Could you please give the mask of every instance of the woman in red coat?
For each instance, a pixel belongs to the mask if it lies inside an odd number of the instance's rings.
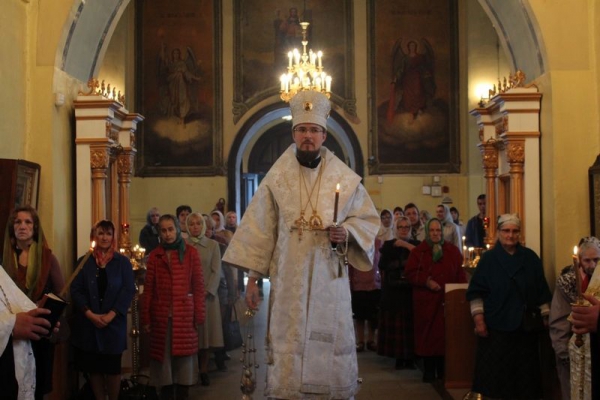
[[[462,256],[458,248],[453,244],[444,242],[442,235],[442,224],[437,218],[431,218],[426,225],[426,239],[412,250],[405,267],[405,275],[413,288],[415,347],[415,355],[423,357],[423,381],[430,382],[436,379],[443,379],[444,369],[445,341],[444,300],[445,283],[467,283],[466,276],[462,268]]]
[[[150,374],[154,383],[161,388],[161,399],[175,398],[188,399],[188,387],[197,383],[198,325],[205,322],[204,285],[199,255],[196,249],[185,243],[175,217],[171,215],[162,215],[159,220],[159,231],[161,239],[161,245],[151,252],[148,259],[142,306],[141,322],[144,330],[150,334]]]

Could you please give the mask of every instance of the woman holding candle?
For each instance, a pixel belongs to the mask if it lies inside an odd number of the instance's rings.
[[[46,293],[53,293],[57,294],[64,288],[64,279],[58,261],[50,249],[42,230],[40,219],[35,209],[30,206],[20,206],[13,211],[8,219],[7,229],[8,233],[5,237],[3,252],[3,261],[4,269],[17,285],[33,302],[38,303]],[[42,399],[44,394],[52,392],[54,345],[47,337],[31,343],[36,361],[36,382],[35,399]]]
[[[443,240],[442,232],[442,223],[436,218],[431,218],[425,226],[426,239],[411,251],[405,269],[405,276],[413,288],[414,320],[415,354],[423,358],[423,381],[430,382],[436,379],[443,379],[444,373],[445,339],[445,329],[444,308],[445,284],[450,283],[466,283],[466,276],[462,268],[462,257],[459,249],[454,245]]]
[[[75,323],[71,324],[72,331],[71,342],[74,348],[74,362],[76,370],[89,374],[91,387],[97,400],[104,400],[108,394],[109,400],[117,400],[119,396],[122,354],[127,347],[127,313],[135,292],[134,277],[131,262],[127,257],[116,251],[115,227],[111,221],[103,220],[93,226],[90,238],[97,244],[71,285],[71,297],[73,302]]]
[[[491,250],[484,252],[471,279],[467,293],[467,300],[471,302],[471,310],[478,339],[474,377],[472,390],[486,397],[497,398],[512,398],[533,399],[542,397],[538,344],[539,336],[538,332],[528,332],[521,326],[525,309],[539,308],[547,327],[551,294],[545,278],[540,258],[533,251],[519,244],[521,222],[517,214],[503,214],[498,219],[498,241]]]
[[[557,280],[549,315],[550,336],[555,353],[557,371],[560,382],[563,399],[569,399],[571,394],[570,383],[569,341],[572,335],[572,323],[567,319],[571,312],[571,304],[578,302],[578,286],[581,293],[585,292],[592,275],[600,259],[600,240],[594,237],[584,237],[579,242],[573,264],[564,268]]]

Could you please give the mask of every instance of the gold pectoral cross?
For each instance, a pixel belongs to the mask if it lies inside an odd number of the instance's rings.
[[[299,238],[301,241],[303,233],[304,229],[309,229],[310,227],[309,223],[304,217],[304,212],[301,212],[300,217],[294,221],[294,226],[298,231]]]

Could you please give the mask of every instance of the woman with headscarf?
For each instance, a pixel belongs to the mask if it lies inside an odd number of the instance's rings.
[[[410,253],[420,242],[411,238],[411,227],[410,220],[406,217],[399,217],[395,222],[396,233],[395,238],[385,241],[380,250],[379,268],[382,274],[382,287],[378,331],[378,355],[396,358],[396,369],[414,369],[414,334],[412,289],[405,277],[405,265]]]
[[[578,245],[578,254],[579,266],[577,270],[573,264],[564,268],[557,280],[550,309],[549,320],[550,336],[555,353],[557,370],[563,399],[569,399],[571,395],[570,374],[569,343],[572,335],[572,324],[568,318],[571,313],[571,305],[577,302],[577,291],[576,286],[577,278],[576,274],[580,274],[581,291],[585,292],[600,259],[600,241],[594,236],[581,238]]]
[[[40,220],[36,210],[30,206],[20,206],[13,211],[8,219],[3,250],[3,261],[4,269],[22,291],[36,304],[48,293],[58,294],[64,288],[64,279],[58,261],[49,248],[41,226]],[[36,382],[35,399],[42,399],[45,394],[52,391],[54,345],[46,337],[40,340],[31,342],[36,360]]]
[[[159,245],[158,222],[160,215],[158,208],[154,207],[147,212],[146,220],[146,224],[140,232],[139,239],[140,244],[146,251],[147,255]]]
[[[196,249],[199,253],[202,266],[205,292],[206,321],[200,326],[198,347],[199,349],[198,358],[200,374],[200,378],[202,386],[210,386],[210,380],[208,374],[209,350],[214,350],[224,347],[223,334],[218,291],[221,278],[221,253],[217,242],[206,237],[205,234],[207,228],[205,220],[201,213],[191,213],[187,218],[187,230],[190,236],[185,240]]]
[[[460,227],[453,222],[452,216],[450,210],[448,206],[444,204],[439,204],[436,209],[436,213],[437,217],[441,222],[443,227],[443,237],[444,241],[453,244],[462,252],[462,238],[461,234]]]
[[[522,324],[525,309],[539,310],[543,318],[544,324],[548,325],[549,303],[552,297],[545,278],[541,260],[532,250],[521,245],[519,241],[521,222],[517,214],[503,214],[498,219],[498,240],[491,250],[484,252],[470,281],[466,296],[471,305],[471,312],[475,326],[475,333],[478,337],[475,368],[472,391],[493,398],[537,399],[542,397],[539,357],[539,332],[526,330]]]
[[[75,323],[72,324],[71,342],[74,349],[74,362],[76,370],[89,374],[91,387],[96,398],[114,400],[118,400],[121,378],[121,364],[122,354],[127,347],[127,313],[135,292],[134,276],[130,260],[116,251],[116,240],[114,224],[106,219],[95,224],[91,233],[91,239],[96,243],[92,255],[87,260],[71,285],[71,297],[73,302]]]
[[[197,381],[198,329],[205,320],[205,294],[202,270],[198,251],[190,245],[185,243],[175,217],[166,213],[159,218],[159,230],[161,238],[161,245],[149,254],[141,312],[141,324],[145,332],[149,333],[150,341],[150,374],[153,381],[160,389],[161,399],[187,399],[189,386],[194,385]]]
[[[441,222],[436,218],[431,218],[425,226],[426,239],[412,250],[405,267],[405,274],[407,279],[413,287],[415,354],[423,358],[423,381],[430,382],[436,379],[443,379],[444,373],[445,339],[445,330],[444,307],[445,285],[449,283],[467,283],[466,276],[462,268],[462,256],[457,247],[443,240]]]
[[[215,228],[214,232],[215,236],[220,238],[228,245],[231,240],[233,236],[233,232],[225,229],[225,219],[220,210],[214,210],[211,212],[211,216],[215,223]]]

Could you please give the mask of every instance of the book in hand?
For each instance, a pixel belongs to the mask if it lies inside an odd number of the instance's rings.
[[[42,298],[39,304],[39,308],[49,309],[52,313],[48,314],[39,315],[46,319],[51,323],[51,327],[47,336],[49,337],[51,336],[55,326],[67,305],[69,303],[63,299],[59,296],[53,293],[46,293]]]

